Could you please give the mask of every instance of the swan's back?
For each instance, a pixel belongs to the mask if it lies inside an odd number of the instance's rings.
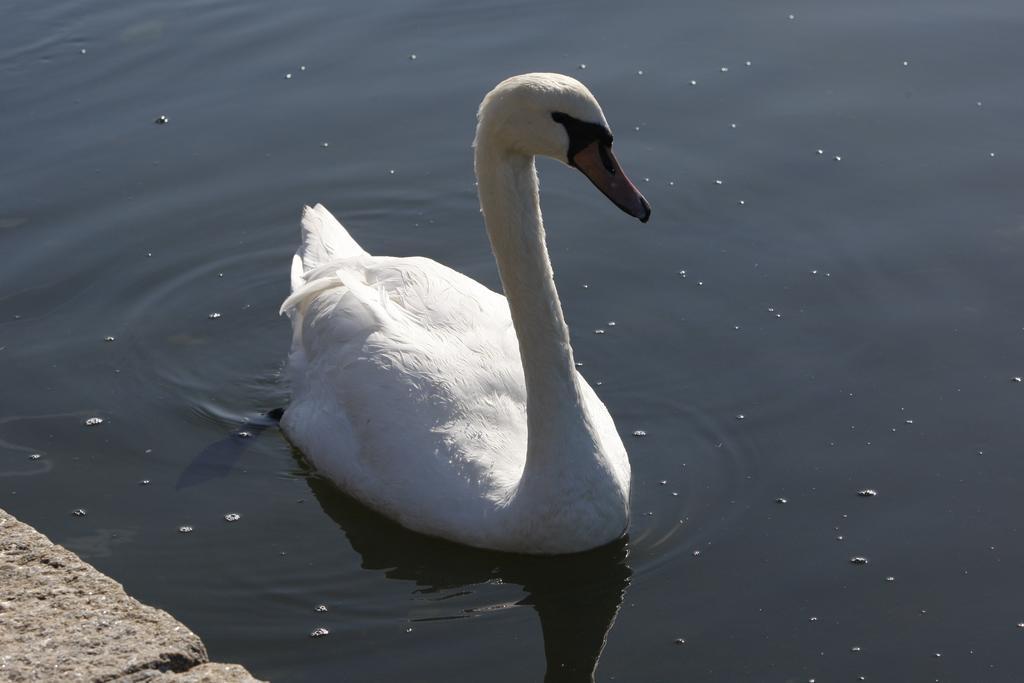
[[[292,293],[281,308],[293,319],[293,342],[287,369],[294,395],[281,423],[288,436],[320,471],[358,499],[415,530],[451,537],[450,528],[463,528],[467,543],[484,545],[473,533],[481,514],[493,515],[521,477],[526,455],[526,396],[517,342],[505,298],[471,279],[429,259],[384,257],[368,255],[323,206],[304,209],[301,245],[292,263]]]

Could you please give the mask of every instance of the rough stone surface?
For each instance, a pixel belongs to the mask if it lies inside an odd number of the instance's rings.
[[[163,672],[151,669],[134,673],[127,677],[118,679],[118,683],[260,683],[257,679],[253,678],[245,668],[236,664],[207,663],[200,665],[181,673]]]
[[[96,570],[75,555],[0,509],[0,680],[12,683],[44,681],[144,681],[196,683],[255,681],[240,665],[209,665],[207,652],[200,638],[166,612],[140,603],[126,594],[120,584]]]

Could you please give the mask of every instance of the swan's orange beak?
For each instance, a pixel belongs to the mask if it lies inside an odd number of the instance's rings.
[[[623,172],[612,152],[610,147],[599,140],[595,140],[581,149],[570,159],[570,163],[588,177],[594,185],[620,209],[644,223],[648,222],[651,212],[649,203]]]

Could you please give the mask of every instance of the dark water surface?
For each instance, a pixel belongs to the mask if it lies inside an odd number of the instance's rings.
[[[57,1],[17,0],[5,4],[0,33],[0,504],[118,579],[139,599],[168,609],[203,636],[215,660],[243,662],[255,675],[279,681],[520,681],[585,679],[597,656],[600,681],[1024,681],[1024,382],[1024,270],[1024,5],[1019,0],[870,2],[481,2]],[[613,208],[579,175],[552,162],[540,163],[550,247],[578,358],[626,436],[634,469],[633,522],[627,543],[569,559],[528,559],[468,550],[411,535],[351,502],[311,472],[260,413],[288,402],[279,373],[289,341],[289,322],[278,317],[302,204],[323,201],[371,252],[430,256],[496,287],[498,278],[477,210],[470,145],[476,107],[484,92],[505,76],[530,70],[560,70],[583,79],[599,98],[616,134],[616,154],[655,207],[652,222],[642,227]]]

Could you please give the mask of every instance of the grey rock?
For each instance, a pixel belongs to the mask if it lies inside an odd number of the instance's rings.
[[[257,679],[253,678],[245,668],[236,664],[207,663],[192,668],[187,671],[179,673],[150,670],[137,672],[126,677],[117,679],[118,683],[261,683]]]
[[[0,680],[12,683],[47,681],[117,681],[246,682],[255,680],[238,665],[209,665],[207,651],[200,638],[166,612],[140,603],[126,594],[120,584],[100,572],[63,547],[53,544],[39,532],[0,509]],[[161,673],[177,673],[183,677],[161,678]]]

